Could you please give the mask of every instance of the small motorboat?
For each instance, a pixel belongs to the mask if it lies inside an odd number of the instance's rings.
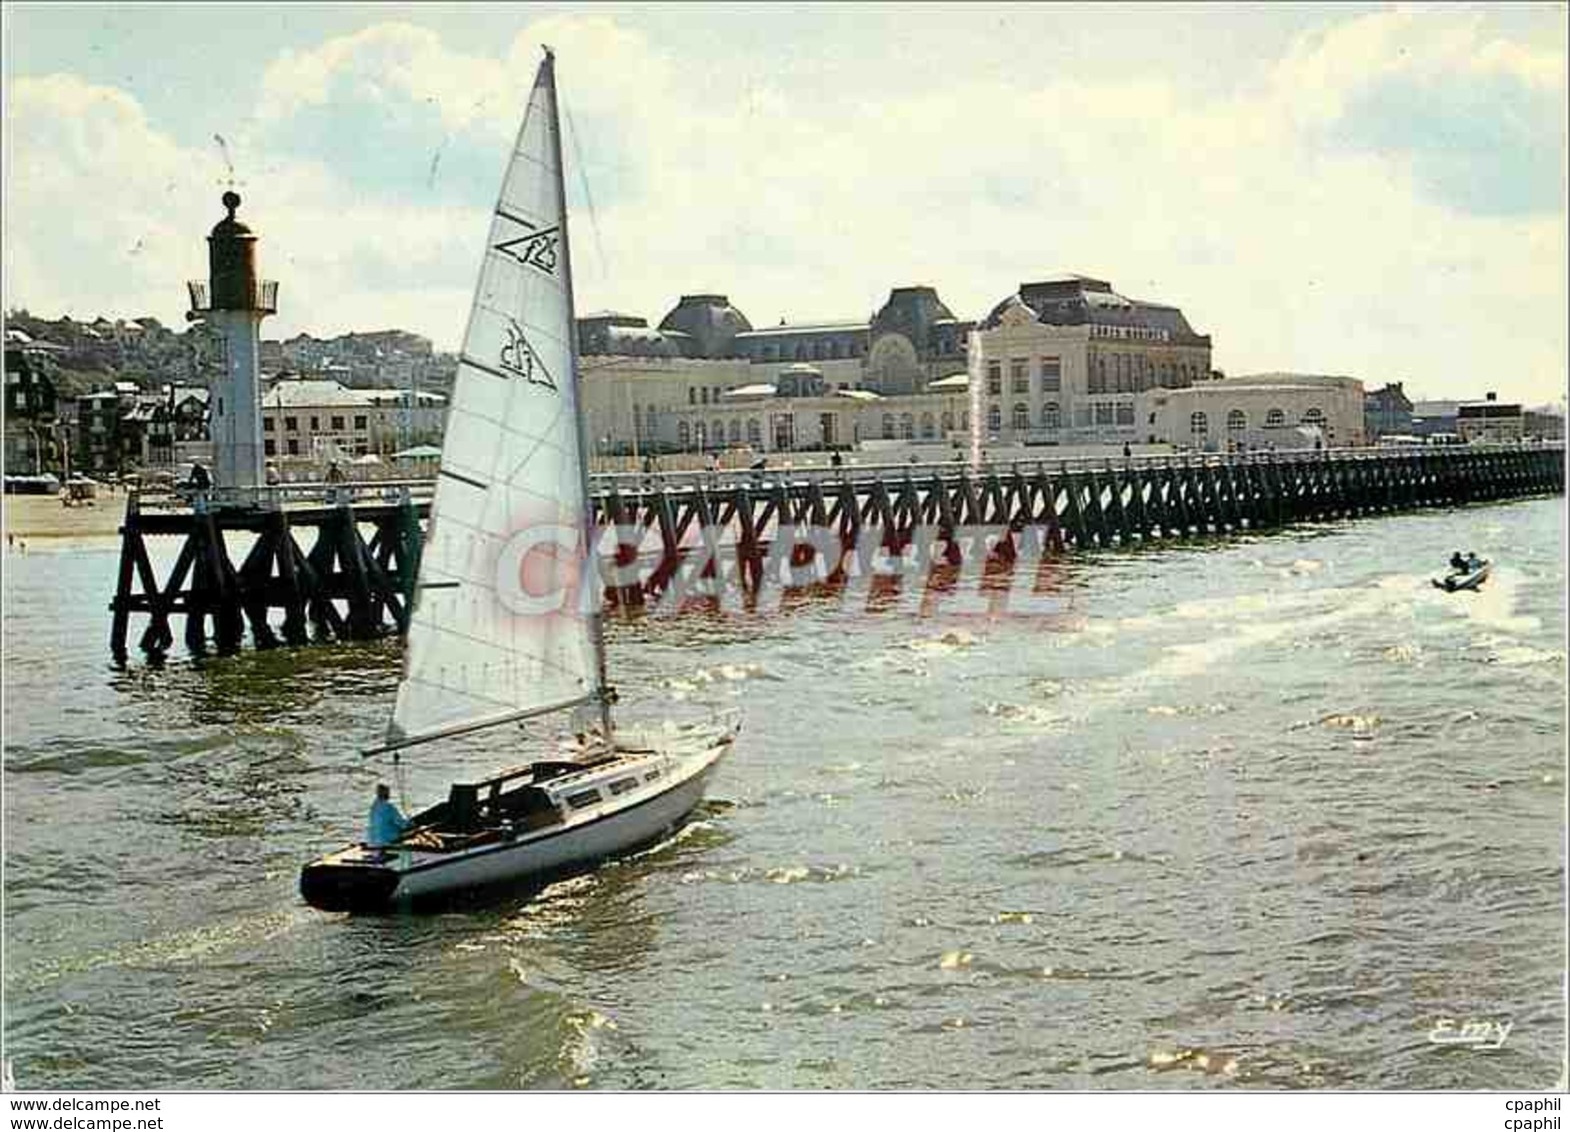
[[[1444,576],[1433,578],[1432,582],[1434,586],[1447,592],[1455,592],[1459,590],[1476,590],[1488,577],[1491,571],[1491,561],[1471,556],[1466,560],[1464,568],[1455,566]]]

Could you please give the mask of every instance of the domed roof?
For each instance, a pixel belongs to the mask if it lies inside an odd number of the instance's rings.
[[[938,322],[954,322],[953,313],[942,303],[933,287],[929,286],[894,287],[887,301],[874,317],[872,323],[872,335],[875,340],[882,333],[896,332],[906,337],[920,350],[928,349],[931,329]]]
[[[236,219],[235,213],[241,202],[241,197],[231,190],[225,192],[221,199],[229,214],[212,229],[211,237],[221,239],[255,238],[251,229],[244,223]]]
[[[659,322],[659,331],[679,332],[690,337],[695,357],[722,358],[732,356],[735,335],[752,329],[751,324],[741,312],[729,303],[727,296],[720,294],[683,295],[678,304]]]

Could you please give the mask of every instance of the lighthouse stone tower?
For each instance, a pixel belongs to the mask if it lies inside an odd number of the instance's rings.
[[[203,319],[218,332],[222,356],[218,372],[212,380],[209,397],[210,432],[215,450],[214,480],[217,490],[256,488],[264,483],[264,456],[260,400],[260,321],[276,311],[277,283],[256,278],[256,235],[234,216],[242,198],[231,190],[221,197],[228,215],[214,227],[209,238],[210,282],[194,281],[188,284],[191,301],[190,320]]]

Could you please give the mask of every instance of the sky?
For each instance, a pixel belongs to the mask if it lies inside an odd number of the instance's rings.
[[[217,199],[232,175],[260,244],[262,274],[281,281],[279,314],[263,326],[268,337],[402,327],[454,349],[473,294],[488,218],[543,42],[555,47],[563,106],[578,311],[614,308],[658,321],[682,293],[724,292],[755,324],[867,318],[897,285],[931,283],[959,318],[977,318],[1024,282],[1069,271],[1107,279],[1121,294],[1176,305],[1213,341],[1213,365],[1231,374],[1276,370],[1352,374],[1370,389],[1398,380],[1416,397],[1564,400],[1566,373],[1566,5],[821,5],[5,5],[4,303],[39,315],[184,318],[184,280],[206,276],[205,234],[224,213]]]

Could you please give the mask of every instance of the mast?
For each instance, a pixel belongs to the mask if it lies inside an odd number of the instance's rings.
[[[603,600],[595,551],[595,534],[588,468],[588,442],[579,369],[579,348],[573,282],[571,241],[569,233],[561,139],[559,93],[556,82],[553,50],[548,45],[544,48],[546,75],[551,94],[551,133],[558,193],[561,201],[561,242],[566,295],[570,378],[576,389],[574,402],[578,443],[579,469],[583,500],[582,523],[585,553],[582,601],[586,603],[596,667],[602,732],[608,749],[612,744],[611,704],[612,694],[608,680],[602,610]]]
[[[407,639],[404,670],[383,750],[406,747],[600,701],[602,725],[609,729],[609,703],[597,571],[591,570],[594,545],[577,355],[553,56],[545,51],[492,215],[449,407],[440,471]],[[573,592],[590,603],[575,608],[564,600]],[[546,553],[524,568],[537,551],[554,547],[571,554]]]

